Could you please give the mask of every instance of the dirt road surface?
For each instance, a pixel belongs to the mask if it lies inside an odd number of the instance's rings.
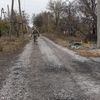
[[[22,51],[21,53],[15,55],[3,57],[0,57],[0,100],[100,100],[100,63],[94,62],[90,60],[84,59],[80,57],[77,59],[66,50],[66,51],[61,48],[48,39],[44,37],[40,37],[38,40],[38,44],[34,44],[31,40],[25,47]]]

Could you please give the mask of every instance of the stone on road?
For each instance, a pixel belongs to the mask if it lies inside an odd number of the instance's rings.
[[[71,55],[61,48],[60,48],[55,44],[51,41],[46,38],[42,37],[38,39],[38,45],[35,45],[31,40],[26,46],[21,54],[19,54],[18,59],[14,61],[14,63],[9,69],[9,73],[6,78],[2,83],[3,83],[1,87],[0,88],[0,100],[100,100],[100,72],[99,63],[94,62],[86,60],[82,61],[76,59]]]

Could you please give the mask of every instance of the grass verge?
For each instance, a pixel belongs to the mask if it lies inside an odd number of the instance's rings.
[[[0,40],[0,53],[13,53],[14,52],[26,44],[29,40],[25,35],[24,39],[23,37],[16,38],[18,37],[10,37],[12,38],[8,37],[1,37]]]
[[[89,44],[88,43],[87,44],[85,43],[83,44],[84,48],[83,49],[76,50],[74,49],[73,51],[77,52],[77,54],[81,55],[81,56],[84,56],[84,57],[100,57],[100,50],[97,49],[94,49],[92,50],[90,49],[91,48],[91,44]],[[47,34],[46,33],[42,35],[46,36],[48,38],[53,41],[57,44],[61,45],[61,46],[66,47],[70,49],[69,47],[69,41],[74,39],[72,37],[67,38],[63,36],[55,35],[55,34]],[[72,50],[72,49],[71,50]]]

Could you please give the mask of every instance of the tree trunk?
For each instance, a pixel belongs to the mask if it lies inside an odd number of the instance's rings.
[[[97,47],[100,48],[100,0],[98,0],[98,14],[97,27],[97,32],[98,30],[97,35]]]

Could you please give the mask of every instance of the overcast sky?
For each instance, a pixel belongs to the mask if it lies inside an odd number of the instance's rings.
[[[22,11],[23,10],[27,11],[25,12],[28,13],[31,17],[33,13],[38,13],[42,11],[46,10],[48,3],[49,0],[21,0]],[[0,9],[3,8],[7,11],[7,3],[10,7],[11,10],[11,1],[13,0],[0,0]],[[15,9],[18,10],[18,0],[15,0]]]
[[[34,13],[38,13],[41,12],[41,11],[46,9],[47,5],[49,0],[21,0],[21,3],[22,9],[26,10],[26,12],[30,14]],[[13,0],[0,0],[0,8],[4,7],[6,10],[7,3],[10,7],[11,9],[11,1]],[[15,9],[19,8],[18,7],[18,2],[17,1],[19,0],[15,0]]]
[[[47,10],[47,7],[49,0],[20,0],[21,2],[21,6],[22,10],[26,10],[25,11],[29,16],[30,14],[30,18],[33,16],[31,15],[35,13],[36,14],[41,12],[42,11]],[[9,5],[11,11],[11,1],[13,0],[0,0],[0,10],[2,8],[6,9],[4,10],[7,11],[7,5]],[[15,2],[15,7],[14,7],[18,12],[18,0],[14,0]],[[72,0],[70,0],[70,1],[71,1]]]

